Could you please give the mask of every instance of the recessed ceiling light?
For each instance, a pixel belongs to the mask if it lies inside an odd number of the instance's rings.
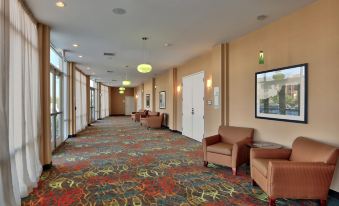
[[[83,58],[83,56],[81,55],[77,56],[80,58]]]
[[[61,8],[65,7],[65,3],[62,1],[57,1],[56,4],[57,7]]]
[[[114,8],[112,11],[113,13],[118,15],[122,15],[126,13],[126,10],[122,8]]]
[[[257,20],[260,21],[262,21],[268,18],[268,16],[266,15],[259,15],[258,17],[257,15]]]
[[[80,46],[79,44],[73,44],[73,47],[77,47],[76,48]]]
[[[92,68],[88,67],[87,66],[87,70],[90,70]]]

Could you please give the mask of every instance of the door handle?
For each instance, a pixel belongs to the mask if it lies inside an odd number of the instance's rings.
[[[192,115],[194,115],[194,108],[192,108]]]

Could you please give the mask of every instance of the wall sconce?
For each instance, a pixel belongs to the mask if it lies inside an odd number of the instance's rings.
[[[154,88],[157,89],[157,86],[155,84]]]
[[[206,84],[207,88],[211,88],[212,86],[212,79],[208,79]]]
[[[265,62],[264,57],[264,53],[265,52],[261,51],[259,53],[259,64],[264,64]]]
[[[138,98],[138,95],[135,95],[135,98]]]
[[[177,88],[177,92],[180,93],[181,91],[181,85],[178,85]]]

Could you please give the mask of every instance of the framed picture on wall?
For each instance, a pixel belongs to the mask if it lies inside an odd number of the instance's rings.
[[[146,94],[146,108],[150,108],[150,94]]]
[[[302,64],[266,71],[256,73],[255,84],[255,117],[257,118],[300,123],[307,123],[307,82],[308,64]]]
[[[162,109],[166,109],[166,93],[165,91],[161,91],[160,93],[159,91],[159,108]]]

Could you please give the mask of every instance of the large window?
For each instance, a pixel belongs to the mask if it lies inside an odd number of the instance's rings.
[[[76,100],[76,132],[78,132],[86,128],[87,124],[87,107],[86,88],[86,76],[79,71],[77,69],[75,72],[75,80]]]
[[[50,100],[51,125],[51,142],[54,149],[59,145],[67,138],[68,130],[68,124],[67,126],[68,120],[64,118],[67,117],[67,113],[65,112],[68,103],[66,97],[67,99],[67,87],[68,89],[67,80],[67,65],[60,54],[58,53],[51,47],[50,50]]]
[[[100,96],[101,100],[101,118],[105,118],[105,117],[109,116],[109,109],[108,104],[109,106],[109,100],[108,87],[103,85],[101,85],[101,98]]]
[[[92,80],[90,80],[90,122],[94,122],[97,118],[96,110],[97,104],[97,84]]]

